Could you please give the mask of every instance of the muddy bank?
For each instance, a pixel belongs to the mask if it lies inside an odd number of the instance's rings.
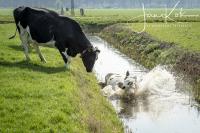
[[[158,40],[146,33],[137,33],[132,30],[128,28],[123,24],[114,24],[116,25],[109,26],[105,28],[101,31],[100,36],[110,43],[122,52],[143,65],[148,68],[152,68],[159,64],[163,64],[172,65],[176,70],[177,71],[187,75],[190,77],[193,83],[198,84],[197,87],[199,91],[200,89],[200,53],[195,52],[186,50],[173,43],[166,42]]]

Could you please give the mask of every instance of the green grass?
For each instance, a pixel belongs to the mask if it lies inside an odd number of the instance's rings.
[[[13,21],[13,14],[12,16],[13,12],[12,14],[13,10],[14,9],[0,9],[0,22],[5,21],[9,21],[9,22]]]
[[[86,9],[85,12],[85,16],[81,18],[77,10],[76,13],[76,17],[73,17],[82,24],[88,24],[103,25],[107,25],[117,23],[130,23],[135,22],[133,23],[139,22],[143,22],[143,13],[142,9]],[[174,19],[175,21],[186,22],[199,22],[200,20],[200,9],[184,9],[185,15],[199,15],[199,17],[185,17],[179,18],[181,17],[175,17],[175,13],[176,14],[180,13],[180,9],[176,9],[170,16],[170,18]],[[156,14],[160,15],[165,13],[165,9],[147,9],[145,10],[146,14]],[[164,22],[164,20],[163,18],[159,18],[147,17],[147,22]],[[172,9],[168,9],[168,15],[171,10]],[[168,21],[171,21],[169,18]]]
[[[169,42],[173,42],[177,44],[186,49],[192,50],[195,51],[200,51],[200,22],[190,22],[188,23],[147,23],[145,31],[154,37],[160,40]],[[144,24],[142,23],[134,23],[129,25],[134,31],[142,31]]]
[[[116,23],[122,23],[128,22],[126,23],[137,22],[143,22],[143,13],[142,8],[140,9],[85,9],[85,16],[83,17],[81,17],[78,9],[75,10],[75,12],[76,16],[74,18],[82,24],[89,24],[102,25],[106,25]],[[180,12],[180,9],[176,9],[171,15],[170,18],[174,19],[177,21],[181,21],[185,22],[185,21],[189,22],[193,22],[200,21],[200,16],[198,17],[181,17],[183,18],[177,17],[176,19],[175,14],[176,14]],[[0,21],[13,21],[12,17],[12,13],[11,9],[0,9]],[[160,15],[165,13],[165,9],[145,9],[147,15],[148,14],[156,14]],[[185,15],[200,15],[200,9],[184,9]],[[165,20],[162,18],[153,18],[151,17],[146,19],[149,22],[162,22]],[[70,16],[70,12],[66,12],[65,14],[66,16]],[[168,9],[168,14],[171,10],[172,9]],[[57,10],[57,12],[61,12],[59,11]]]
[[[0,132],[13,132],[17,133],[30,132],[67,132],[71,133],[86,132],[122,132],[123,130],[121,125],[113,109],[106,99],[101,96],[99,86],[97,85],[97,81],[93,74],[86,73],[81,61],[79,58],[75,58],[72,62],[71,70],[66,72],[63,66],[64,64],[59,53],[56,49],[46,48],[42,48],[42,52],[48,61],[46,64],[41,63],[34,50],[31,50],[30,56],[32,60],[28,63],[24,61],[25,58],[18,37],[13,40],[8,40],[8,37],[14,32],[15,28],[14,24],[2,24],[0,27]]]
[[[14,9],[8,9],[10,8],[6,9],[8,8],[4,9],[0,9],[0,15],[4,16],[8,15],[12,15],[12,10]]]

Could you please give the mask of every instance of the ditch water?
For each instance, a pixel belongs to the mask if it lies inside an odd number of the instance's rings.
[[[104,82],[105,76],[109,73],[114,73],[125,74],[128,69],[132,75],[137,76],[141,80],[140,84],[147,87],[150,93],[147,95],[128,102],[123,100],[115,99],[109,100],[112,104],[116,111],[124,126],[125,133],[185,133],[200,133],[200,109],[198,104],[194,101],[192,96],[189,90],[190,90],[191,85],[183,81],[174,74],[173,74],[164,66],[158,66],[152,70],[148,70],[136,62],[109,45],[108,43],[96,36],[90,36],[89,38],[93,45],[98,47],[101,51],[101,52],[97,61],[94,68],[94,71],[97,77],[100,82]]]

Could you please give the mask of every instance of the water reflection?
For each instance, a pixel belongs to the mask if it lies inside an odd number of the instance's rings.
[[[125,132],[144,133],[186,133],[190,132],[195,133],[200,133],[200,120],[199,113],[200,109],[198,104],[192,99],[192,96],[190,91],[192,86],[186,83],[178,78],[174,77],[172,78],[168,73],[165,68],[158,67],[157,71],[149,71],[139,64],[122,54],[118,51],[110,46],[104,41],[97,37],[90,37],[91,42],[101,50],[98,61],[96,62],[94,70],[98,80],[103,82],[104,78],[107,73],[114,73],[125,74],[128,69],[132,75],[136,76],[141,79],[146,78],[146,81],[154,81],[152,88],[150,93],[142,97],[140,97],[131,101],[121,100],[110,100],[119,116],[123,122],[125,128],[126,126]],[[161,77],[168,77],[166,81],[155,77],[155,75],[161,75]],[[149,76],[146,75],[150,72]]]
[[[137,118],[137,113],[140,112],[149,112],[149,104],[148,97],[144,97],[141,99],[133,99],[132,101],[122,100],[124,99],[120,100],[116,100],[115,103],[113,101],[114,106],[119,108],[119,107],[121,108],[119,112],[118,113],[121,119],[122,118],[135,118],[133,119]]]

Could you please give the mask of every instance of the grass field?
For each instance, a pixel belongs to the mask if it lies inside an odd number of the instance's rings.
[[[31,50],[30,56],[32,61],[28,63],[23,60],[25,59],[18,37],[13,40],[8,40],[8,37],[14,32],[15,28],[14,24],[1,24],[0,27],[0,132],[13,132],[17,133],[30,132],[67,132],[71,133],[86,132],[122,132],[123,130],[121,124],[117,118],[117,115],[105,99],[101,96],[99,87],[93,74],[87,74],[79,58],[73,59],[70,71],[65,71],[63,66],[64,64],[57,50],[49,48],[42,48],[42,51],[48,62],[46,64],[41,63],[34,50]]]
[[[0,9],[0,22],[6,21],[11,22],[13,21],[13,14],[12,16],[13,12],[12,14],[13,10],[14,9]]]
[[[160,40],[166,41],[169,42],[173,42],[183,47],[183,48],[195,51],[200,51],[200,22],[190,22],[188,23],[147,23],[146,27],[145,32],[149,33],[150,35]],[[128,24],[133,30],[138,32],[143,30],[144,26],[144,24],[142,23],[135,23],[131,24]]]
[[[87,24],[102,25],[106,25],[118,23],[135,23],[142,22],[144,21],[144,17],[143,10],[141,9],[86,9],[85,12],[85,16],[81,18],[77,10],[76,17],[73,17],[82,24]],[[198,15],[198,17],[181,17],[177,14],[180,14],[180,9],[177,9],[168,17],[176,21],[181,22],[199,22],[200,20],[200,9],[184,9],[185,15]],[[150,23],[155,22],[164,22],[165,20],[164,18],[160,17],[154,17],[150,16],[150,14],[159,16],[163,14],[165,14],[165,9],[145,9],[146,17],[146,21]],[[173,22],[172,20],[168,19],[166,21]],[[168,13],[173,9],[168,9]],[[175,18],[175,14],[177,15]]]
[[[140,9],[85,9],[85,16],[83,17],[81,17],[78,9],[75,10],[75,12],[76,16],[74,18],[82,24],[89,24],[104,25],[116,23],[129,22],[127,23],[136,22],[143,22],[143,12],[142,8]],[[159,9],[145,9],[145,12],[148,17],[147,16],[147,21],[150,22],[163,22],[164,20],[163,18],[159,17],[151,17],[150,18],[149,14],[156,15],[160,15],[165,14],[165,9],[161,9],[163,8]],[[174,19],[174,20],[183,22],[187,21],[188,22],[193,22],[200,21],[200,16],[198,17],[181,17],[177,14],[180,14],[180,9],[176,9],[170,16],[170,18]],[[13,21],[12,17],[12,9],[0,9],[0,21]],[[186,15],[200,15],[200,9],[183,9],[183,11],[185,14]],[[70,12],[66,12],[65,14],[66,16],[70,16]],[[172,9],[168,9],[168,13],[166,14],[169,14]],[[176,14],[180,17],[175,17],[175,15]],[[168,21],[171,21],[169,18]],[[58,10],[55,11],[59,12]]]

